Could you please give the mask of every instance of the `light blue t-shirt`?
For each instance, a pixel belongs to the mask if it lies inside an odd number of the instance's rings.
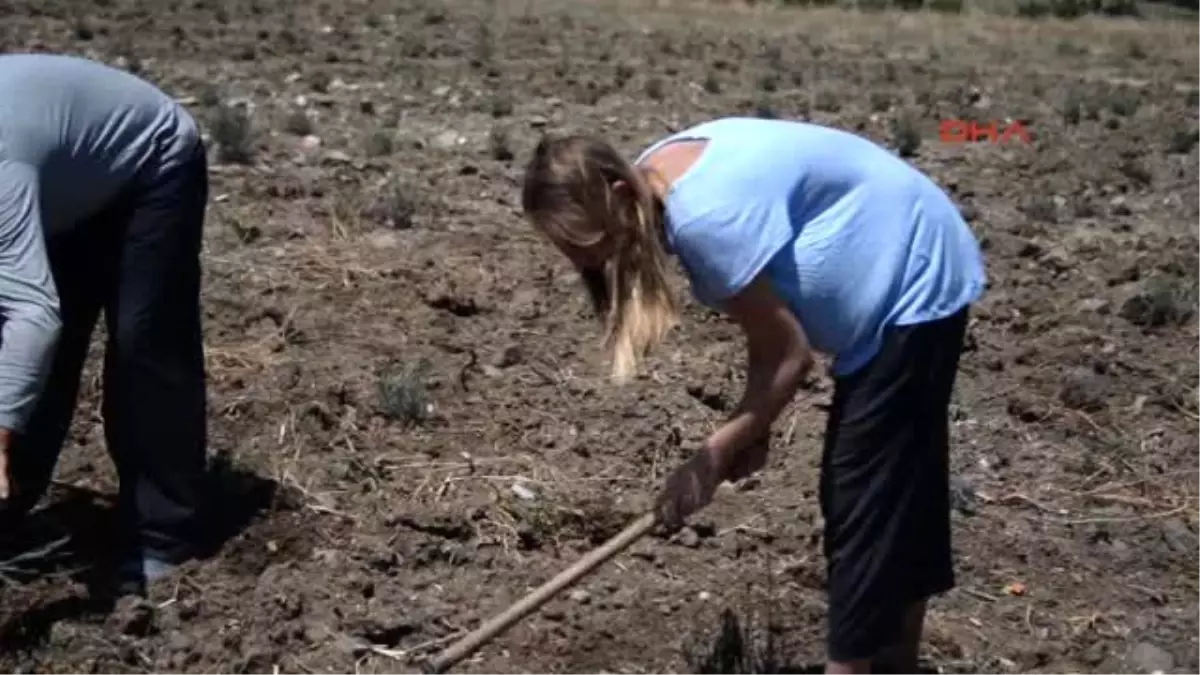
[[[926,176],[891,152],[858,135],[809,123],[751,118],[724,118],[701,124],[658,141],[643,152],[638,163],[662,145],[679,140],[707,140],[707,146],[690,168],[674,182],[665,199],[668,246],[685,267],[697,300],[715,309],[762,273],[794,311],[815,350],[834,356],[833,373],[844,377],[865,365],[877,353],[887,327],[926,322],[949,316],[981,297],[987,280],[979,244],[949,197]]]
[[[194,119],[172,98],[148,82],[102,63],[73,56],[40,54],[0,54],[0,428],[22,431],[28,422],[49,373],[62,327],[59,296],[46,252],[46,239],[71,232],[131,187],[142,185],[181,165],[200,150],[200,131]]]

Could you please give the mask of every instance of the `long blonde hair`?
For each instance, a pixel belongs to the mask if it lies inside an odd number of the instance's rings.
[[[533,224],[559,247],[583,250],[598,246],[611,246],[612,253],[603,266],[603,289],[589,287],[593,302],[605,325],[605,345],[611,354],[613,378],[622,382],[636,373],[648,353],[678,321],[678,307],[668,281],[668,260],[662,237],[663,205],[640,172],[607,143],[591,136],[543,137],[526,168],[522,196],[523,211]],[[616,182],[625,182],[629,191],[614,190]]]

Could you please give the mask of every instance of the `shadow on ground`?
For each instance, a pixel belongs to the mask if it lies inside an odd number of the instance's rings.
[[[782,644],[778,637],[781,631],[769,624],[763,631],[755,631],[744,623],[732,609],[726,609],[721,614],[719,628],[707,643],[695,643],[687,649],[689,672],[700,674],[804,674],[825,672],[825,663],[803,663]],[[937,673],[942,672],[930,663],[922,663],[918,669],[918,673]],[[876,672],[890,672],[885,669]]]
[[[118,534],[115,497],[85,488],[56,483],[47,498],[47,505],[8,525],[0,535],[0,637],[0,650],[24,650],[44,640],[56,622],[102,617],[112,612],[116,603],[112,583],[116,561],[114,556]],[[233,539],[273,505],[279,484],[237,466],[221,454],[211,460],[209,478],[209,502],[214,509],[212,525],[199,556],[202,560],[215,556],[229,540]],[[21,607],[21,589],[47,583],[61,589],[49,600]],[[87,593],[76,592],[81,584]]]

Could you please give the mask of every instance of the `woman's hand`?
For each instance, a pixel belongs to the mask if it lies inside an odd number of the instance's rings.
[[[765,466],[769,450],[769,442],[765,439],[746,448],[732,457],[725,457],[713,452],[712,447],[707,445],[699,450],[686,462],[677,468],[668,476],[656,501],[655,510],[661,523],[669,532],[679,529],[687,518],[710,503],[718,486],[724,481],[735,482],[751,475]]]
[[[738,480],[754,473],[765,465],[769,447],[770,425],[795,393],[812,364],[812,356],[806,335],[792,311],[774,292],[766,280],[760,277],[725,302],[725,310],[742,327],[747,339],[749,358],[746,392],[734,415],[706,441],[702,449],[669,476],[656,503],[656,511],[662,524],[671,530],[680,527],[685,519],[709,503],[718,485],[725,480]]]
[[[656,501],[655,510],[659,523],[669,531],[674,531],[682,527],[688,517],[709,504],[721,479],[718,467],[714,463],[712,455],[707,447],[699,450],[687,461],[678,467],[668,476]]]

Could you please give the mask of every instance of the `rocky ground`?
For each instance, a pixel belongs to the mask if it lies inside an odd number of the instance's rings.
[[[229,536],[218,552],[153,590],[150,600],[106,606],[89,598],[86,569],[102,557],[114,476],[103,449],[97,378],[89,376],[53,494],[35,532],[0,562],[0,666],[10,671],[77,672],[396,672],[497,612],[641,514],[663,474],[716,425],[740,392],[741,344],[731,325],[695,305],[645,376],[623,389],[612,386],[571,271],[519,218],[518,183],[526,155],[542,132],[602,132],[631,154],[673,128],[723,114],[773,115],[852,128],[902,152],[951,191],[986,246],[991,288],[975,313],[954,404],[955,537],[960,587],[935,602],[928,624],[927,665],[945,672],[1197,671],[1197,27],[1194,19],[1054,18],[686,3],[525,1],[236,0],[9,0],[0,7],[0,49],[83,53],[139,71],[187,103],[211,135],[213,191],[204,262],[212,444]],[[822,663],[824,600],[816,478],[828,382],[818,378],[781,418],[769,467],[751,483],[728,490],[680,536],[645,540],[462,664],[462,672],[807,672]],[[1035,136],[1033,144],[939,144],[939,119],[1024,119]]]

